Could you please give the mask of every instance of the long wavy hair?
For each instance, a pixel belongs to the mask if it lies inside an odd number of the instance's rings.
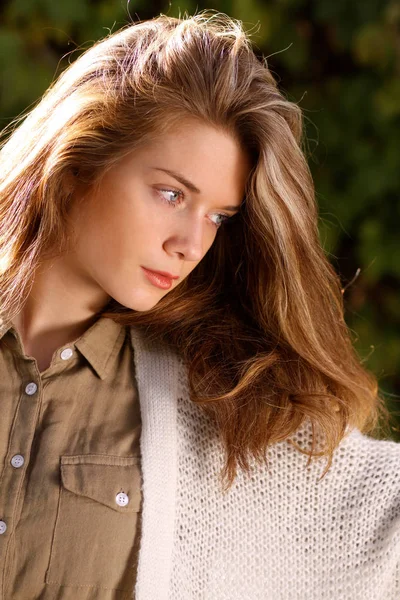
[[[213,245],[190,275],[148,311],[137,312],[112,301],[98,314],[141,329],[151,338],[173,346],[187,366],[190,399],[211,416],[227,452],[223,473],[230,488],[240,467],[249,472],[249,457],[265,462],[268,445],[286,440],[311,457],[327,455],[329,471],[335,449],[351,427],[374,435],[382,419],[386,427],[390,416],[379,391],[376,377],[364,367],[353,346],[350,331],[345,322],[342,286],[321,245],[318,230],[318,214],[312,178],[307,162],[302,110],[281,93],[265,59],[257,57],[241,22],[216,11],[204,11],[181,19],[161,15],[153,19],[130,24],[94,44],[59,75],[36,105],[4,129],[0,157],[0,295],[3,314],[12,319],[21,309],[30,289],[33,274],[44,256],[63,251],[68,241],[66,234],[69,202],[72,194],[71,173],[84,182],[98,185],[103,174],[119,159],[188,116],[233,134],[253,160],[241,211],[219,228]],[[311,450],[304,450],[290,438],[306,419],[312,424],[313,442]],[[317,452],[318,431],[324,443]]]

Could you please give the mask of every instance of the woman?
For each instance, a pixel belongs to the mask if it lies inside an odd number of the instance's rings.
[[[302,114],[300,108],[283,97],[265,61],[258,60],[240,23],[222,14],[205,12],[181,20],[164,16],[127,26],[93,46],[64,72],[3,143],[1,154],[1,309],[0,536],[1,598],[185,600],[400,598],[400,446],[391,440],[380,441],[367,435],[389,419],[374,376],[359,363],[344,320],[341,283],[321,248],[313,183],[302,147]]]

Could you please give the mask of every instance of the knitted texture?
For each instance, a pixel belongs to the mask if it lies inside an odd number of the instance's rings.
[[[220,474],[224,461],[221,443],[211,420],[189,399],[186,373],[183,363],[168,351],[142,354],[137,344],[135,352],[143,412],[147,411],[153,395],[160,404],[176,404],[176,410],[169,413],[175,419],[174,450],[166,449],[176,468],[174,479],[174,519],[168,511],[165,518],[171,518],[172,546],[170,553],[164,546],[164,559],[170,560],[168,584],[160,588],[153,582],[152,595],[145,593],[144,583],[151,559],[145,544],[142,552],[136,596],[140,600],[302,600],[400,600],[400,445],[392,441],[379,441],[362,434],[356,429],[349,431],[335,452],[332,466],[323,479],[319,480],[326,466],[326,458],[315,459],[306,467],[308,458],[286,441],[273,445],[268,451],[268,467],[251,461],[252,471],[249,476],[240,471],[231,489],[223,495]],[[146,449],[143,445],[144,505],[144,528],[151,524],[150,508],[146,513],[146,498],[153,484],[169,494],[147,469]],[[307,421],[291,438],[304,448],[311,448],[311,425]],[[160,386],[169,368],[178,378],[176,390],[169,384],[170,394],[159,394]],[[153,435],[150,443],[170,445],[168,441]],[[146,360],[151,362],[151,379],[144,385],[149,373],[145,366]],[[154,539],[153,559],[160,555]],[[160,504],[157,518],[162,517],[163,508]]]

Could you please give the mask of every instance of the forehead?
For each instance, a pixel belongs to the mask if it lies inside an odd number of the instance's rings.
[[[215,127],[195,121],[191,122],[186,121],[179,124],[169,131],[155,135],[151,141],[134,153],[131,158],[137,167],[148,174],[162,176],[161,172],[153,168],[156,167],[182,174],[184,178],[194,184],[198,193],[207,195],[228,197],[234,195],[238,201],[243,196],[245,184],[251,168],[250,161],[246,151],[232,135]]]

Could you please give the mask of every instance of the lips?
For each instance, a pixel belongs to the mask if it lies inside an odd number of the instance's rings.
[[[147,279],[154,285],[159,288],[166,290],[172,288],[172,278],[166,276],[154,271],[142,267],[144,273]]]
[[[146,267],[142,267],[144,268],[148,271],[162,276],[171,279],[178,279],[179,277],[179,275],[174,275],[167,272],[153,270]]]

